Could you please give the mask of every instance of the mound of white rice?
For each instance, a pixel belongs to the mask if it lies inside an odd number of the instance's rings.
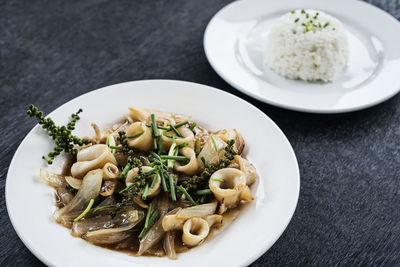
[[[307,10],[296,10],[281,17],[275,26],[274,24],[268,37],[265,53],[265,64],[273,70],[281,75],[291,79],[300,79],[308,81],[332,81],[337,74],[345,67],[348,59],[348,46],[346,34],[342,24],[339,20],[323,12],[309,9]]]

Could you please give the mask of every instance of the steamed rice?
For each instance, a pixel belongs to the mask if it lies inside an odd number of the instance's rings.
[[[346,33],[341,22],[337,19],[323,12],[309,9],[310,10],[297,10],[283,16],[278,21],[276,25],[272,28],[267,40],[265,55],[265,64],[274,71],[281,75],[291,79],[300,79],[308,81],[332,81],[345,66],[348,60],[348,46]]]

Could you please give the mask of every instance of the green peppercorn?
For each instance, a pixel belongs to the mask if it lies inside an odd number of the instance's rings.
[[[63,151],[70,153],[74,156],[77,154],[77,151],[72,144],[76,144],[80,145],[89,143],[89,140],[82,140],[77,137],[72,135],[71,131],[75,128],[75,123],[79,118],[78,114],[83,111],[80,108],[77,113],[71,115],[72,119],[66,126],[56,126],[54,122],[51,118],[44,118],[43,112],[33,105],[30,105],[28,109],[27,114],[31,117],[35,117],[38,122],[54,141],[56,145],[52,152],[49,153],[47,158],[43,156],[43,159],[47,161],[49,165],[52,164],[54,157],[58,155]]]

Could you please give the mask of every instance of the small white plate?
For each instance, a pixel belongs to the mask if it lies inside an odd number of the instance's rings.
[[[8,212],[16,232],[28,248],[44,263],[53,266],[236,266],[250,264],[268,250],[279,237],[287,226],[294,212],[298,199],[300,179],[296,157],[288,141],[276,124],[258,109],[238,97],[210,87],[198,84],[178,81],[156,80],[148,80],[118,84],[87,93],[70,101],[48,115],[58,124],[67,123],[69,115],[82,107],[84,111],[74,133],[79,136],[93,136],[90,123],[95,122],[103,129],[119,121],[128,111],[129,106],[144,107],[192,115],[193,120],[211,130],[227,128],[236,128],[244,137],[246,144],[244,153],[257,169],[259,175],[258,180],[251,188],[255,198],[254,202],[245,206],[236,220],[220,233],[204,244],[180,255],[176,261],[167,258],[145,257],[136,257],[95,246],[79,238],[72,237],[69,230],[54,222],[51,215],[55,209],[54,189],[39,179],[39,168],[47,167],[41,157],[52,149],[53,143],[43,130],[37,125],[27,135],[17,150],[9,167],[6,184],[6,198]]]
[[[235,88],[261,101],[284,108],[300,111],[318,113],[337,113],[353,111],[369,107],[385,101],[400,91],[400,23],[393,17],[381,10],[369,4],[359,1],[347,0],[243,0],[233,2],[218,12],[211,20],[205,32],[204,39],[204,47],[206,55],[211,65],[218,74]],[[283,78],[263,65],[263,52],[268,34],[272,26],[280,16],[293,10],[308,8],[321,10],[338,18],[344,25],[348,35],[350,55],[348,65],[333,83],[311,83]]]

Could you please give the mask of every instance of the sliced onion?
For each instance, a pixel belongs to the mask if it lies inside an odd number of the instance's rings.
[[[65,181],[65,176],[60,174],[56,174],[44,169],[40,169],[40,175],[41,179],[42,179],[51,186],[55,188],[65,187],[67,184],[66,179]]]
[[[70,191],[65,188],[57,188],[56,191],[57,200],[57,204],[61,204],[62,206],[66,206],[74,197],[74,196]]]
[[[90,217],[86,216],[81,220],[73,223],[72,228],[72,236],[81,236],[86,233],[90,231],[95,231],[95,230],[112,228],[130,223],[132,215],[136,210],[132,207],[127,207],[121,212],[117,213],[117,214],[113,219],[109,212],[111,210],[106,208],[93,213],[94,217]],[[100,203],[96,208],[104,207],[115,204],[114,196],[110,196]],[[144,214],[142,211],[139,212]]]
[[[161,217],[148,231],[140,241],[140,245],[138,253],[138,255],[142,255],[144,253],[153,246],[159,242],[164,235],[165,233],[162,226],[163,217]],[[173,215],[177,213],[180,209],[181,208],[177,208],[167,213],[167,215]]]
[[[182,228],[186,220],[187,220],[194,217],[204,217],[215,213],[217,205],[217,201],[212,203],[204,204],[182,209],[179,211],[174,215],[168,215],[164,216],[162,223],[163,230],[166,231],[170,231],[174,229],[178,230],[182,230]]]
[[[128,223],[121,226],[117,228],[104,229],[88,232],[83,238],[92,243],[98,245],[108,245],[117,243],[122,241],[130,236],[129,230],[136,226],[144,217],[144,212],[135,210],[129,213],[129,218],[127,218]]]
[[[109,228],[113,227],[112,218],[110,215],[102,215],[90,218],[86,218],[82,220],[73,223],[72,228],[72,235],[78,237],[80,237],[90,231],[93,231],[101,229]]]
[[[73,188],[76,189],[80,189],[80,188],[82,184],[82,179],[75,178],[71,176],[65,176],[65,179],[68,184]]]
[[[176,215],[177,218],[188,219],[188,218],[197,217],[202,217],[213,214],[215,213],[217,206],[217,202],[213,202],[206,204],[198,205],[180,210]]]
[[[175,202],[170,202],[169,204],[169,208],[171,209],[178,208],[176,207],[184,208],[191,207],[192,205],[189,200],[183,199],[179,199]]]
[[[130,206],[122,208],[122,211],[118,212],[114,218],[113,219],[113,223],[118,226],[123,226],[131,223],[131,222],[136,220],[136,215],[137,215],[141,218],[143,215],[144,217],[144,211],[140,210],[137,210],[133,207],[128,207]]]
[[[100,207],[107,206],[115,204],[115,199],[113,195],[112,195],[108,197],[103,200],[97,207]]]
[[[88,205],[91,199],[95,199],[99,194],[101,186],[102,178],[102,170],[100,169],[89,171],[83,179],[81,187],[75,196],[70,203],[66,206],[54,212],[53,217],[57,222],[69,227],[72,225],[72,220],[84,210]]]
[[[191,118],[190,116],[179,114],[168,112],[156,110],[148,109],[141,109],[142,111],[147,112],[148,116],[151,114],[155,114],[156,119],[164,121],[165,120],[176,122],[176,123],[187,120],[190,120]]]
[[[115,205],[115,200],[113,195],[107,197],[96,207],[91,209],[91,214],[95,216],[98,216],[102,214],[107,214],[115,208],[114,203]]]
[[[207,141],[203,147],[197,158],[199,166],[204,167],[202,160],[203,157],[205,161],[208,164],[218,164],[220,161],[221,153],[226,145],[226,143],[221,139],[217,136],[213,135],[210,135]]]
[[[243,150],[245,145],[243,137],[238,133],[236,129],[223,129],[225,130],[221,130],[215,133],[215,135],[222,139],[225,142],[227,142],[232,139],[235,140],[234,147],[235,151],[240,155],[241,154]]]
[[[164,240],[163,247],[165,252],[169,259],[177,259],[177,256],[175,248],[175,242],[174,242],[176,234],[176,231],[170,231],[166,233]]]
[[[163,192],[160,196],[154,199],[154,208],[158,210],[160,214],[160,217],[163,217],[168,211],[170,207],[169,200],[169,193],[165,192]]]

